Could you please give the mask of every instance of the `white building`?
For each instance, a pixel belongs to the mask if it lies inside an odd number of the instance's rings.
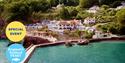
[[[95,18],[92,18],[88,17],[84,19],[84,24],[95,24],[96,22]]]
[[[86,27],[85,30],[89,32],[94,32],[96,29],[97,28],[91,27]]]
[[[99,6],[94,6],[90,8],[88,8],[90,9],[86,11],[89,13],[95,13],[100,9]]]
[[[95,35],[93,35],[93,38],[111,38],[112,36],[112,34],[110,33],[104,33],[101,31],[95,31]]]
[[[44,19],[46,20],[41,20],[40,24],[41,22],[41,25],[45,25],[49,24],[51,20],[48,20]]]
[[[81,21],[82,20],[74,20],[62,21],[64,20],[59,21],[53,20],[54,21],[50,21],[50,23],[48,25],[48,29],[53,31],[62,32],[65,30],[72,30],[76,29],[81,30],[85,29],[85,25],[84,27]]]
[[[29,24],[25,26],[27,31],[37,30],[42,28],[43,26],[39,23],[35,23],[37,24]]]
[[[53,42],[57,41],[58,40],[54,37],[50,35],[46,35],[49,34],[47,32],[37,31],[29,31],[28,33],[27,31],[27,36],[32,36],[41,38],[46,39]]]

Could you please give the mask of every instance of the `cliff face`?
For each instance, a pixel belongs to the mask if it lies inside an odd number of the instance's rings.
[[[26,48],[30,46],[32,43],[34,45],[46,43],[50,43],[50,41],[48,41],[48,40],[37,37],[33,37],[27,36],[24,38],[24,41],[23,46]]]

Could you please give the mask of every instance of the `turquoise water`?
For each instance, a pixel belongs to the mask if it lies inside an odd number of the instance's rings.
[[[9,63],[7,59],[5,54],[7,47],[7,46],[9,42],[8,40],[0,40],[0,63]]]
[[[102,42],[96,43],[92,43],[88,45],[84,46],[78,46],[76,45],[72,47],[68,47],[68,48],[63,45],[59,46],[47,47],[41,48],[37,48],[31,58],[28,63],[125,63],[125,41],[104,41]]]

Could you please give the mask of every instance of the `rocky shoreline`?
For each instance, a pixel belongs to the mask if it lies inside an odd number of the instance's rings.
[[[27,48],[31,45],[35,45],[47,43],[49,43],[51,42],[46,39],[44,39],[37,37],[26,36],[24,39],[23,45],[26,49]]]

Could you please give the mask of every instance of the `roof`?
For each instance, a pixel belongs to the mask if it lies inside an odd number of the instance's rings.
[[[88,17],[84,19],[86,20],[90,20],[91,19],[95,20],[95,18]]]
[[[26,26],[41,26],[41,24],[39,23],[35,23],[37,24],[26,24]]]

